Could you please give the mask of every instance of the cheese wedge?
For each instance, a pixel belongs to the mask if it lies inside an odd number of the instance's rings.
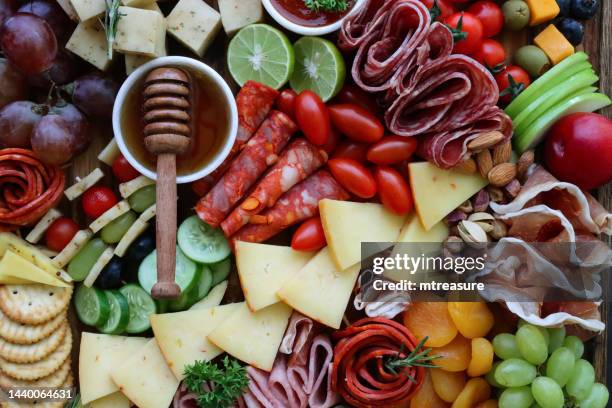
[[[238,359],[255,367],[269,372],[272,367],[290,317],[292,309],[281,301],[256,312],[251,312],[244,301],[237,306],[237,310],[207,336],[210,341],[229,354]]]
[[[37,243],[41,240],[44,235],[46,231],[53,222],[62,216],[61,212],[55,209],[50,209],[29,233],[26,237],[25,240],[33,244]]]
[[[373,254],[362,254],[361,242],[395,242],[405,221],[405,216],[401,216],[388,211],[383,205],[371,203],[361,203],[324,199],[319,202],[321,218],[330,253],[338,269],[342,271]]]
[[[256,311],[280,301],[276,293],[284,283],[303,267],[314,255],[313,253],[295,251],[290,247],[252,243],[237,241],[235,246],[236,262],[241,285],[247,304],[252,311]]]
[[[296,310],[316,321],[335,329],[339,329],[360,269],[359,264],[355,264],[346,270],[339,271],[332,258],[330,249],[327,247],[322,250],[283,286],[278,292],[278,296],[287,304]]]
[[[104,268],[113,257],[115,248],[111,246],[106,248],[95,263],[91,268],[88,274],[83,283],[87,287],[92,287],[98,277]]]
[[[190,310],[206,309],[220,305],[228,286],[228,281],[226,280],[221,282],[212,288],[208,294],[202,299],[190,307],[189,311]]]
[[[169,368],[159,348],[155,339],[151,339],[148,343],[135,352],[122,364],[115,366],[111,375],[113,380],[122,392],[138,407],[155,408],[168,408],[180,383]]]
[[[146,345],[149,339],[138,337],[117,336],[83,332],[81,339],[79,357],[79,379],[82,403],[86,404],[115,393],[120,390],[111,378],[111,371],[122,364],[132,355]]]
[[[10,250],[7,250],[2,258],[0,262],[0,276],[6,276],[28,281],[30,283],[38,283],[51,286],[64,287],[69,287],[69,284],[49,274],[32,263],[19,256]]]
[[[126,232],[117,245],[114,251],[115,255],[119,257],[123,257],[130,246],[144,231],[148,228],[149,224],[141,219],[137,219],[130,227]]]
[[[218,325],[229,317],[232,313],[236,311],[240,304],[236,303],[204,309],[174,313],[151,315],[150,319],[155,338],[166,361],[177,379],[182,380],[184,376],[184,369],[186,365],[192,364],[196,361],[209,361],[223,353],[221,349],[209,341],[206,336],[215,329]]]
[[[60,253],[56,255],[53,259],[53,263],[56,267],[61,268],[67,265],[70,261],[83,247],[93,236],[93,233],[88,229],[78,231],[72,239]]]
[[[424,228],[428,230],[441,221],[451,212],[488,184],[487,180],[478,175],[465,174],[450,170],[444,170],[428,162],[418,162],[408,164],[410,176],[410,183],[417,213]]]
[[[105,226],[117,218],[129,211],[130,207],[127,201],[123,200],[118,203],[109,209],[96,219],[88,226],[95,234],[99,231]]]
[[[104,177],[104,173],[98,168],[96,168],[88,175],[69,188],[64,191],[65,196],[71,201],[72,201],[80,196],[87,190],[93,186]]]
[[[155,183],[155,181],[144,176],[140,176],[134,179],[120,184],[119,189],[121,195],[124,199],[129,197],[133,193],[142,188]]]
[[[130,408],[132,405],[131,401],[120,392],[117,392],[96,400],[89,403],[88,408]]]
[[[39,249],[12,233],[5,232],[0,234],[0,257],[2,257],[7,250],[10,250],[27,261],[33,264],[55,278],[58,278],[68,282],[72,281],[68,274],[56,267],[51,259],[47,256]]]
[[[98,160],[104,163],[109,166],[113,166],[112,165],[114,161],[121,153],[115,139],[113,137],[106,147],[101,151],[97,157]]]

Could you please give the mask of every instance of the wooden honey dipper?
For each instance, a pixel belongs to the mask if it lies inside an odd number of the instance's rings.
[[[175,280],[177,213],[176,156],[186,152],[190,145],[191,126],[191,83],[189,75],[179,68],[163,67],[152,70],[146,78],[143,91],[144,101],[144,145],[149,152],[157,156],[156,220],[157,276],[157,282],[152,289],[152,297],[157,298],[177,298],[181,291]]]

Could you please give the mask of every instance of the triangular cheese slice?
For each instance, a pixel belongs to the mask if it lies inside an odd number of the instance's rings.
[[[251,312],[244,301],[233,314],[208,335],[208,339],[229,354],[236,358],[257,368],[267,371],[271,370],[290,317],[292,309],[281,301],[256,312]]]
[[[150,319],[154,334],[160,349],[168,365],[176,377],[181,381],[184,377],[184,367],[198,361],[209,361],[221,354],[222,350],[208,340],[206,336],[238,309],[236,303],[211,308],[174,313],[151,315]]]
[[[33,264],[55,278],[61,277],[64,280],[70,281],[68,275],[55,266],[50,258],[44,254],[41,250],[12,233],[4,232],[0,234],[0,257],[4,256],[6,251],[10,250],[27,261]]]
[[[360,269],[357,263],[346,270],[339,271],[332,260],[329,248],[324,248],[291,279],[279,290],[278,295],[286,303],[296,310],[316,321],[333,328],[338,329],[347,306]]]
[[[179,386],[179,382],[169,368],[159,348],[155,339],[151,339],[147,344],[136,351],[122,364],[115,367],[111,375],[113,380],[124,395],[138,407],[155,408],[168,408]]]
[[[0,276],[5,276],[27,281],[31,283],[38,283],[52,286],[63,287],[70,287],[68,283],[64,282],[59,279],[54,277],[8,249],[0,261]]]
[[[488,181],[477,174],[466,174],[455,171],[441,169],[427,161],[408,164],[410,176],[410,184],[417,213],[424,228],[428,230],[441,221],[451,212],[487,185]]]
[[[240,283],[248,305],[253,312],[280,301],[276,293],[282,286],[285,281],[290,278],[298,271],[313,257],[314,253],[296,251],[289,247],[236,241],[236,261]]]
[[[116,392],[107,396],[91,402],[88,404],[88,408],[130,408],[132,405],[131,401],[120,392]]]
[[[119,391],[118,387],[111,379],[111,371],[121,364],[136,351],[142,348],[149,340],[145,338],[117,336],[82,332],[79,356],[79,378],[81,397],[83,405]]]
[[[383,205],[371,203],[361,203],[324,199],[319,202],[320,213],[324,230],[331,256],[339,270],[345,270],[368,256],[362,257],[361,242],[378,242],[382,243],[393,242],[397,239],[406,217],[389,212]]]
[[[213,307],[220,305],[222,301],[228,286],[228,280],[224,280],[212,288],[208,294],[202,299],[190,307],[189,311],[190,310],[205,309]]]

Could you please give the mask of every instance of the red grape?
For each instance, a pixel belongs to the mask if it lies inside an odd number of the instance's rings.
[[[0,26],[3,24],[6,19],[14,14],[16,8],[13,0],[0,0]]]
[[[31,139],[32,149],[45,163],[59,165],[68,162],[72,157],[75,151],[75,142],[70,127],[64,118],[55,114],[51,114],[42,118],[35,127]]]
[[[30,145],[30,140],[34,126],[39,122],[45,113],[46,106],[42,105],[37,105],[30,101],[17,101],[11,103],[0,110],[0,147],[5,148],[13,147],[28,148]]]
[[[34,14],[49,23],[58,40],[61,44],[65,44],[69,38],[74,29],[75,25],[68,17],[61,7],[54,1],[42,0],[33,0],[24,4],[17,10],[18,12]]]
[[[79,78],[74,82],[74,88],[72,96],[73,103],[80,109],[88,115],[94,117],[111,118],[114,101],[120,86],[115,80],[110,77],[97,73],[93,73]]]
[[[65,121],[73,137],[74,146],[74,153],[76,154],[80,153],[86,149],[90,142],[89,131],[89,124],[84,114],[72,104],[66,103],[62,101],[62,103],[52,107],[52,111],[62,117]]]
[[[5,58],[0,58],[0,82],[2,85],[0,88],[0,108],[1,108],[10,103],[15,101],[25,99],[28,93],[26,80]]]
[[[17,13],[5,21],[0,34],[0,45],[4,54],[14,66],[27,75],[31,75],[40,73],[50,68],[57,54],[58,47],[57,40],[50,25],[44,20],[34,15],[26,13]]]
[[[64,51],[59,51],[50,69],[37,75],[31,76],[28,77],[28,82],[34,87],[47,90],[51,87],[53,82],[57,85],[64,85],[74,80],[74,78],[78,75],[79,69],[77,61],[68,53]]]

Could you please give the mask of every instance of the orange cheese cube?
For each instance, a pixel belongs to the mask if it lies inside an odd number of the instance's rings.
[[[574,53],[575,51],[574,47],[552,23],[534,39],[534,43],[544,51],[553,64],[557,64]]]
[[[551,20],[555,18],[560,12],[560,9],[556,1],[557,0],[526,0],[530,11],[530,17],[529,26],[535,26]]]

